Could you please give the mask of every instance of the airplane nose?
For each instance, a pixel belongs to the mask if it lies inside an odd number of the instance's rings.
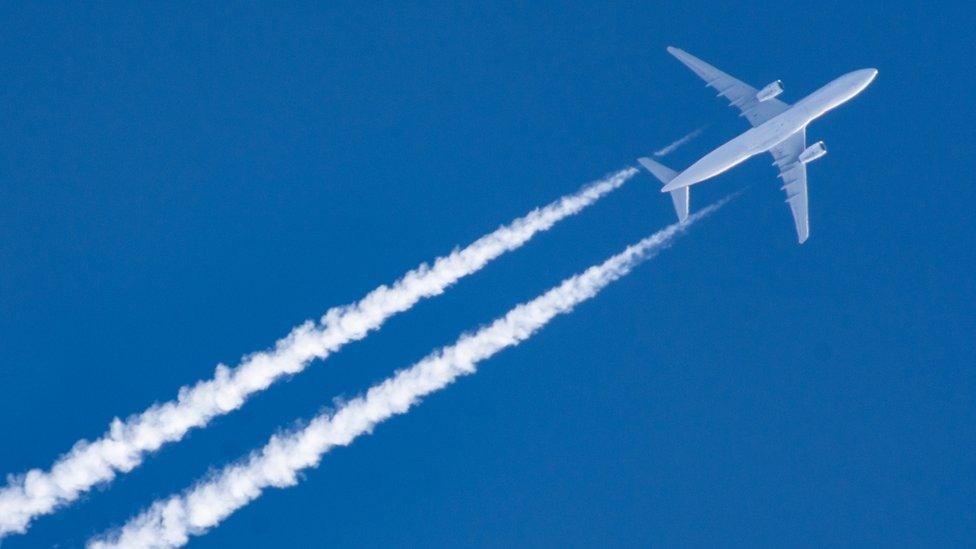
[[[861,69],[851,72],[847,78],[847,79],[855,95],[863,90],[871,83],[878,73],[877,69],[871,68]]]

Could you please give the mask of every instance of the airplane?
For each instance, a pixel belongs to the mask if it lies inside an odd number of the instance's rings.
[[[871,83],[878,71],[873,68],[857,70],[841,76],[792,105],[775,98],[783,92],[782,82],[777,80],[758,90],[678,48],[668,47],[669,52],[728,100],[753,127],[710,152],[683,171],[679,173],[649,158],[640,158],[639,162],[664,184],[662,192],[670,192],[680,222],[688,217],[690,186],[714,177],[763,152],[770,152],[778,169],[794,221],[799,243],[804,243],[809,236],[806,164],[827,153],[823,141],[806,146],[806,128],[809,123],[857,95]]]

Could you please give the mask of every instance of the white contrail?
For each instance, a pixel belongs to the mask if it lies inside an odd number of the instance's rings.
[[[464,276],[474,273],[496,258],[523,245],[537,233],[547,230],[559,221],[580,211],[623,184],[638,171],[633,168],[627,168],[591,184],[544,207],[537,209],[481,238],[465,248],[439,258],[430,266],[423,264],[406,274],[391,286],[380,286],[356,303],[331,309],[316,323],[308,320],[278,342],[273,349],[246,356],[235,369],[219,364],[213,378],[180,389],[177,399],[153,406],[124,420],[114,419],[107,432],[94,442],[79,441],[47,471],[33,469],[25,474],[8,477],[8,485],[0,491],[0,540],[9,533],[25,533],[32,519],[73,501],[96,485],[110,481],[120,472],[127,472],[138,466],[148,453],[156,450],[166,443],[179,440],[191,429],[204,426],[212,419],[241,407],[249,396],[266,388],[281,377],[302,371],[311,360],[324,358],[346,343],[363,338],[395,314],[407,310],[421,299],[437,295]]]
[[[654,156],[661,157],[667,155],[693,139],[699,135],[704,130],[704,126],[691,132],[670,144],[654,152]]]
[[[423,397],[447,386],[460,376],[473,373],[477,364],[504,349],[518,344],[528,338],[557,315],[569,312],[578,304],[592,297],[609,284],[630,272],[634,267],[670,244],[675,236],[722,205],[724,200],[642,240],[601,264],[568,279],[539,297],[517,306],[505,315],[474,333],[462,335],[454,345],[439,349],[413,365],[369,389],[365,394],[344,403],[333,413],[323,412],[300,430],[273,436],[265,446],[241,461],[230,465],[184,492],[156,502],[121,528],[90,540],[89,548],[103,549],[108,547],[147,548],[177,547],[188,543],[190,535],[201,535],[240,508],[259,497],[266,488],[292,486],[298,482],[297,474],[304,469],[317,466],[324,453],[337,446],[349,445],[357,436],[370,433],[377,424],[395,415],[403,414]]]

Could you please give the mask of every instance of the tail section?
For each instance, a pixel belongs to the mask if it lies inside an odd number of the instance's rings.
[[[677,172],[649,158],[644,157],[638,159],[638,162],[665,185],[677,176]],[[690,187],[686,186],[669,192],[670,193],[679,221],[683,221],[688,217],[690,201]]]

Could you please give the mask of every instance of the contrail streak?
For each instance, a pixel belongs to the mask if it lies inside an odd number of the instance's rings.
[[[148,547],[155,548],[183,546],[191,535],[201,535],[259,496],[268,487],[282,488],[297,484],[299,471],[318,465],[323,455],[334,447],[348,445],[358,436],[370,433],[377,424],[396,415],[405,413],[423,397],[447,386],[460,376],[474,373],[478,363],[527,339],[557,315],[566,313],[664,248],[697,220],[721,207],[723,201],[707,208],[638,242],[604,262],[568,279],[539,297],[520,305],[476,332],[463,335],[453,345],[439,349],[408,368],[372,387],[364,394],[346,402],[333,412],[322,412],[300,430],[273,436],[265,446],[241,461],[230,465],[184,492],[156,502],[121,528],[90,540],[88,545],[91,549]]]
[[[670,144],[654,152],[654,155],[658,157],[662,157],[672,152],[695,138],[704,130],[704,126],[691,132]]]
[[[75,500],[96,485],[110,481],[120,472],[127,472],[140,465],[146,455],[167,443],[180,440],[191,429],[204,426],[212,419],[237,409],[253,394],[263,390],[282,377],[300,372],[314,359],[322,359],[349,342],[361,339],[396,313],[405,311],[423,298],[438,295],[461,278],[479,270],[492,260],[523,245],[539,232],[547,230],[560,220],[575,214],[622,185],[638,171],[633,168],[627,168],[591,184],[544,207],[539,208],[479,239],[465,248],[436,259],[431,267],[423,263],[390,286],[380,286],[356,303],[331,309],[316,323],[308,321],[295,328],[272,349],[247,356],[234,369],[219,364],[213,378],[181,388],[176,399],[149,408],[124,420],[114,419],[106,433],[93,442],[79,441],[48,470],[33,469],[25,474],[8,477],[8,485],[0,491],[0,539],[9,534],[25,532],[34,518],[48,513]]]

